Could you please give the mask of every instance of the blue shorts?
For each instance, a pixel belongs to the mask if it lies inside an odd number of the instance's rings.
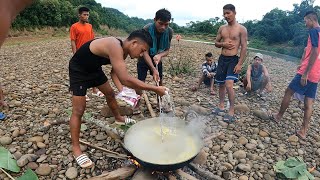
[[[238,64],[239,58],[238,56],[228,56],[220,55],[218,62],[217,71],[215,78],[215,82],[218,84],[224,84],[226,80],[232,80],[235,82],[239,81],[238,80],[238,74],[235,74],[234,71],[235,66]]]
[[[307,85],[305,86],[301,86],[300,82],[301,78],[301,75],[299,74],[295,74],[297,75],[293,78],[288,87],[289,88],[295,92],[299,93],[297,94],[305,95],[305,96],[310,98],[315,99],[317,90],[317,87],[318,83],[314,83],[309,81],[307,81]]]

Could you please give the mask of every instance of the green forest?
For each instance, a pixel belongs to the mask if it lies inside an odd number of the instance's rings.
[[[145,20],[138,17],[129,17],[116,9],[105,7],[93,0],[36,0],[33,4],[18,15],[12,26],[13,29],[25,29],[47,27],[68,27],[73,23],[78,21],[77,10],[81,5],[90,8],[90,22],[96,30],[100,30],[103,25],[111,28],[123,30],[129,33],[134,30],[142,27],[146,24],[153,21],[152,18]],[[300,4],[296,4],[290,5],[294,7],[292,11],[284,11],[276,8],[265,14],[261,21],[252,20],[242,23],[248,29],[249,43],[249,47],[272,51],[297,57],[301,57],[307,38],[307,30],[304,24],[303,19],[304,14],[309,10],[314,10],[320,13],[320,6],[313,6],[314,0],[302,0]],[[179,33],[186,36],[191,35],[215,36],[220,26],[225,23],[224,18],[214,17],[204,21],[189,22],[184,26],[178,26],[174,21],[174,12],[172,12],[172,22],[170,25],[173,29],[175,33]]]

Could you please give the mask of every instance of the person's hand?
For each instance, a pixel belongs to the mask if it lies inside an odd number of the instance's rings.
[[[300,81],[301,86],[306,86],[307,85],[307,81],[308,77],[306,74],[303,74]]]
[[[246,91],[251,91],[251,83],[248,83],[246,87]]]
[[[167,92],[168,94],[169,89],[163,86],[157,86],[157,87],[154,92],[160,96],[162,96],[166,94]]]
[[[231,40],[227,41],[229,42],[223,42],[223,47],[229,50],[231,50],[235,48],[236,47],[234,43],[233,44]]]
[[[155,64],[159,64],[161,60],[161,56],[158,54],[154,56],[153,59],[155,63]]]
[[[301,65],[297,66],[297,71],[299,71],[301,67]]]
[[[155,68],[154,67],[153,74],[153,78],[156,83],[158,83],[160,80],[160,78],[158,70]]]
[[[237,74],[239,74],[241,72],[242,66],[243,65],[237,64],[234,69],[234,73]]]

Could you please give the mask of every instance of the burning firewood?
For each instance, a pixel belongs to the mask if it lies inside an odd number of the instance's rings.
[[[110,172],[105,173],[95,177],[93,177],[87,180],[114,180],[125,179],[131,176],[132,176],[136,169],[136,167],[134,166],[125,166],[127,167],[120,168]]]

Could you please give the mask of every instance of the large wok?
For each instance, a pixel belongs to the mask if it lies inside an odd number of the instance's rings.
[[[195,133],[186,125],[185,121],[175,117],[161,117],[172,126],[175,127],[175,133],[171,132],[169,126],[163,128],[163,142],[161,138],[160,121],[160,117],[156,117],[138,122],[129,128],[124,137],[124,147],[132,158],[138,162],[143,167],[155,171],[166,172],[175,170],[183,167],[192,161],[200,151],[203,145],[203,143],[199,135]]]

